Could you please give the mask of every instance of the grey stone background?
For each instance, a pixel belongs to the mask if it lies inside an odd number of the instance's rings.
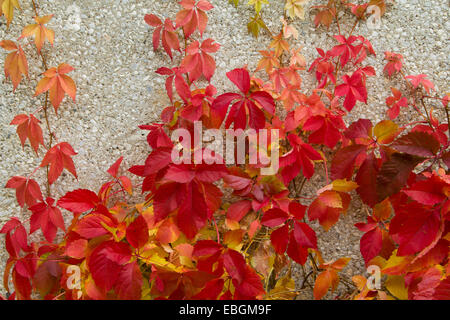
[[[155,54],[152,49],[150,28],[143,21],[144,14],[153,13],[161,17],[174,18],[179,7],[176,0],[39,0],[39,15],[55,14],[48,26],[56,31],[54,49],[46,43],[44,52],[51,67],[65,61],[77,69],[70,74],[78,85],[76,104],[66,98],[61,106],[57,118],[52,111],[51,122],[59,141],[68,141],[79,154],[74,158],[78,174],[78,181],[67,173],[52,187],[53,194],[60,195],[75,188],[90,188],[96,191],[107,177],[106,170],[121,154],[125,157],[124,167],[142,162],[148,153],[144,135],[136,126],[159,119],[160,110],[169,105],[164,88],[164,79],[153,72],[159,67],[171,65],[168,57],[160,51]],[[390,87],[404,88],[395,80],[388,80],[382,75],[384,51],[392,51],[404,54],[406,70],[411,74],[427,73],[440,92],[448,91],[449,60],[449,2],[441,0],[398,0],[389,6],[380,29],[371,31],[364,23],[357,27],[355,33],[363,35],[371,41],[378,55],[366,60],[377,70],[377,76],[368,80],[369,105],[358,104],[352,112],[351,119],[368,118],[375,122],[385,118],[385,98],[390,95]],[[30,45],[25,49],[30,65],[30,79],[22,82],[14,94],[9,80],[5,81],[4,73],[0,72],[0,186],[4,186],[10,177],[16,175],[27,175],[41,162],[43,151],[37,158],[28,145],[23,151],[13,126],[8,125],[16,114],[32,112],[41,106],[43,97],[33,98],[34,89],[43,70],[37,55]],[[227,71],[246,65],[254,69],[260,57],[258,51],[266,49],[271,40],[264,32],[258,40],[247,34],[246,25],[252,12],[246,5],[246,0],[236,9],[226,0],[210,0],[216,8],[209,12],[209,23],[205,36],[215,39],[222,47],[216,55],[217,70],[212,82],[220,93],[235,89],[225,76]],[[318,228],[319,245],[326,260],[346,256],[352,258],[351,267],[346,269],[349,278],[363,266],[359,252],[359,232],[352,224],[363,220],[364,213],[358,203],[354,203],[349,213],[327,234]],[[328,32],[322,27],[316,31],[312,21],[313,17],[310,7],[327,1],[311,1],[306,7],[306,19],[293,22],[299,33],[299,39],[290,43],[294,47],[302,46],[308,65],[317,57],[315,47],[329,49],[337,43],[330,35],[338,33],[334,24]],[[5,24],[0,26],[0,39],[18,39],[24,25],[34,22],[31,1],[21,1],[22,12],[16,10],[14,19],[8,31]],[[11,216],[28,217],[16,204],[14,190],[0,188],[0,226]],[[271,30],[280,30],[284,0],[270,0],[271,6],[263,8],[263,17]],[[306,192],[311,194],[325,183],[319,170]],[[305,93],[313,90],[313,77],[305,71],[301,73]],[[354,19],[347,15],[342,18],[343,32],[349,32]],[[0,249],[0,272],[3,273],[7,254],[2,245]],[[0,57],[2,67],[6,51],[1,50]],[[42,181],[44,175],[38,173],[37,180]],[[407,119],[411,116],[406,114],[400,119]]]

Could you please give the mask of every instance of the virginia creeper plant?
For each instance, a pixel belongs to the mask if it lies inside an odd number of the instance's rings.
[[[29,212],[29,219],[23,221],[13,216],[0,230],[5,236],[4,245],[9,255],[4,276],[4,286],[10,299],[294,299],[304,290],[309,291],[316,300],[331,296],[341,282],[348,287],[348,294],[333,297],[340,299],[450,299],[449,240],[450,194],[450,165],[448,95],[437,93],[428,75],[410,75],[403,65],[405,58],[399,53],[385,52],[385,76],[405,81],[406,90],[394,87],[386,95],[386,119],[376,123],[364,118],[348,124],[344,120],[357,104],[368,104],[367,83],[381,77],[365,60],[376,53],[369,39],[356,34],[358,25],[368,18],[368,7],[377,6],[382,14],[387,10],[384,0],[375,0],[359,5],[342,0],[331,0],[312,8],[315,13],[314,23],[319,30],[326,30],[336,22],[335,47],[317,49],[318,58],[308,65],[295,43],[297,32],[289,20],[303,15],[305,0],[287,0],[281,27],[275,33],[260,22],[248,28],[256,37],[262,25],[272,40],[253,72],[244,67],[229,71],[226,76],[235,86],[234,92],[221,92],[211,81],[216,69],[214,56],[221,45],[204,35],[212,5],[206,0],[180,0],[180,11],[171,19],[148,14],[143,19],[152,31],[152,49],[167,54],[167,64],[154,71],[166,79],[165,87],[171,105],[162,110],[160,122],[139,126],[148,133],[147,141],[151,150],[144,164],[134,164],[126,174],[120,157],[107,171],[110,177],[97,191],[81,189],[71,190],[57,200],[50,190],[65,169],[77,177],[72,157],[77,154],[68,142],[59,141],[48,117],[49,112],[57,113],[66,95],[75,100],[76,86],[68,74],[74,69],[65,62],[51,68],[41,49],[53,43],[55,33],[45,26],[52,16],[41,15],[33,0],[35,23],[25,26],[18,40],[1,40],[0,46],[7,51],[4,70],[14,89],[28,76],[27,55],[32,45],[42,61],[42,79],[36,84],[35,97],[42,100],[42,107],[30,114],[19,114],[13,119],[22,147],[27,142],[42,161],[39,167],[27,175],[11,177],[5,187],[15,189],[18,204]],[[197,120],[207,129],[275,129],[279,131],[280,170],[274,175],[261,175],[262,163],[234,165],[199,162],[175,164],[171,155],[178,142],[170,138],[177,128],[194,132]],[[328,232],[348,210],[350,203],[360,198],[368,217],[354,226],[361,231],[360,250],[366,266],[379,269],[385,283],[382,287],[374,288],[366,276],[359,274],[348,280],[339,274],[351,259],[344,257],[331,261],[323,257],[317,245],[317,235],[309,223],[316,220]],[[306,198],[302,190],[315,173],[318,166],[325,167],[326,185],[320,186],[313,198]],[[9,26],[18,7],[18,1],[3,0],[1,9]],[[308,91],[301,87],[303,77],[308,71],[316,77],[315,87]],[[397,118],[401,112],[415,113],[418,119],[408,124],[399,124]],[[341,11],[354,17],[354,24],[346,27],[339,18]],[[200,147],[194,141],[190,154],[210,154],[208,147]],[[41,185],[32,177],[37,170],[46,170],[46,181]],[[249,0],[255,9],[257,20],[266,0]],[[300,264],[303,274],[294,278],[292,268],[294,264]],[[144,199],[137,204],[130,195],[141,192]],[[266,153],[271,153],[276,145],[270,136]],[[132,185],[130,174],[140,177],[141,183]],[[41,240],[29,237],[38,232]],[[248,153],[255,146],[247,144]]]

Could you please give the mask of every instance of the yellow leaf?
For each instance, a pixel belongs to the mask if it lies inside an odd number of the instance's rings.
[[[292,19],[296,17],[298,17],[303,20],[305,19],[305,12],[303,6],[310,0],[286,0],[285,10],[288,16]]]
[[[398,129],[399,129],[397,124],[390,120],[383,120],[376,125],[374,129],[374,133],[377,138],[378,143],[387,144],[393,141],[397,135],[398,133]]]
[[[12,20],[14,15],[14,8],[19,9],[21,9],[18,0],[2,0],[4,1],[0,1],[1,2],[0,15],[3,14],[5,17],[7,21],[7,24],[8,28]]]
[[[408,298],[408,291],[406,287],[405,286],[405,282],[403,277],[401,276],[388,276],[388,277],[385,284],[390,293],[400,300],[407,300]]]
[[[275,288],[270,291],[268,295],[268,299],[281,300],[291,300],[296,297],[298,293],[295,289],[295,282],[291,277],[290,272],[283,277],[278,280],[275,286]]]
[[[248,3],[248,5],[253,5],[255,9],[255,12],[258,13],[260,12],[262,8],[262,4],[269,4],[268,0],[249,0]]]
[[[358,188],[358,184],[352,181],[348,181],[344,179],[339,179],[332,182],[333,188],[333,190],[340,192],[349,192],[357,188]]]
[[[241,247],[242,249],[243,244],[242,240],[246,230],[238,229],[237,230],[233,230],[229,231],[224,235],[223,242],[226,245],[230,248],[234,250],[240,251]]]

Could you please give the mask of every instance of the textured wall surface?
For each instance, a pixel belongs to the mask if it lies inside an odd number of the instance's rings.
[[[52,67],[64,61],[77,68],[71,74],[78,87],[76,103],[65,99],[56,118],[52,111],[51,121],[59,141],[69,141],[78,153],[74,159],[78,174],[78,180],[67,174],[54,185],[52,193],[59,195],[76,188],[90,188],[97,190],[106,176],[105,170],[122,154],[126,165],[142,162],[148,152],[144,136],[136,126],[157,120],[161,110],[169,104],[164,88],[164,79],[153,72],[159,67],[168,65],[169,59],[161,52],[154,53],[151,47],[151,34],[143,19],[145,13],[154,13],[160,16],[173,18],[179,7],[176,0],[40,0],[39,11],[41,15],[53,13],[55,16],[48,25],[56,34],[54,49],[46,45],[44,51]],[[440,0],[398,0],[389,7],[379,30],[371,30],[363,23],[355,31],[371,41],[378,55],[367,60],[377,70],[377,77],[368,80],[369,105],[358,104],[350,118],[368,118],[374,121],[381,120],[386,110],[385,100],[395,82],[384,78],[382,74],[384,51],[395,51],[404,54],[406,70],[411,74],[426,73],[441,92],[448,91],[449,60],[449,2]],[[32,94],[42,71],[40,60],[30,45],[26,50],[30,66],[30,80],[23,81],[13,95],[10,80],[5,81],[4,72],[0,72],[0,187],[13,175],[28,175],[43,157],[42,151],[37,158],[27,145],[23,151],[13,126],[8,125],[16,114],[32,112],[41,106],[42,97],[33,98]],[[209,23],[205,37],[214,38],[223,47],[215,56],[218,70],[212,81],[220,93],[234,88],[224,75],[229,70],[246,65],[253,70],[260,57],[258,51],[266,48],[270,40],[266,33],[257,40],[246,33],[246,26],[251,12],[244,3],[237,10],[225,0],[210,0],[216,8],[209,12]],[[362,267],[359,251],[359,231],[352,225],[362,219],[364,213],[358,203],[354,203],[349,213],[328,233],[319,230],[319,244],[325,259],[346,256],[354,258],[349,273]],[[290,43],[294,47],[304,46],[303,53],[309,65],[316,57],[316,47],[329,49],[336,43],[323,28],[315,30],[309,7],[327,1],[311,1],[306,7],[306,19],[294,21],[299,33],[299,39]],[[23,26],[33,22],[31,1],[20,0],[23,12],[18,11],[8,31],[4,23],[0,27],[0,39],[18,39]],[[0,188],[0,226],[11,216],[28,217],[16,204],[13,190]],[[272,7],[263,9],[263,18],[272,30],[279,30],[284,0],[270,0]],[[313,77],[305,71],[301,73],[303,80],[303,90],[312,92]],[[6,253],[2,246],[0,250],[0,271],[3,272]],[[312,186],[323,185],[325,180],[319,175],[313,178]],[[354,20],[350,20],[343,29],[348,32]],[[0,56],[2,66],[6,52],[2,50]],[[333,25],[329,32],[338,32]],[[313,193],[316,189],[308,188],[307,192]],[[406,120],[410,116],[404,115],[401,119]]]

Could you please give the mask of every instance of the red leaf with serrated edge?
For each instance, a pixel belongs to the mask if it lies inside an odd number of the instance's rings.
[[[65,209],[74,213],[82,213],[90,210],[96,208],[100,201],[97,195],[93,192],[89,190],[85,189],[78,189],[67,193],[57,201],[57,205]]]
[[[388,197],[400,191],[406,183],[412,171],[423,159],[407,154],[394,153],[389,160],[384,163],[381,167],[377,177],[377,192],[379,201],[382,201]]]
[[[72,230],[77,233],[82,237],[87,239],[91,239],[97,237],[111,233],[106,229],[105,229],[104,225],[108,226],[112,228],[115,227],[114,223],[111,219],[106,216],[102,214],[88,214],[80,220],[77,224]]]
[[[447,279],[442,280],[438,287],[436,287],[436,288],[433,295],[433,299],[436,300],[450,300],[450,277],[448,274],[446,278]]]
[[[165,132],[163,128],[164,124],[154,124],[150,125],[142,125],[138,127],[143,130],[148,130],[150,131],[148,135],[147,136],[147,140],[150,146],[154,149],[160,148],[162,147],[166,147],[170,148],[173,147],[173,143]]]
[[[390,52],[385,52],[385,60],[389,60],[384,69],[384,72],[388,73],[389,77],[396,73],[399,72],[402,68],[403,63],[404,59],[402,55]]]
[[[173,58],[172,50],[180,51],[180,47],[179,40],[177,33],[172,21],[170,19],[166,19],[163,23],[159,18],[154,15],[145,15],[144,20],[147,24],[155,28],[152,38],[153,46],[154,51],[158,50],[160,41],[161,41],[163,48],[172,60]]]
[[[181,184],[169,182],[162,185],[157,189],[154,195],[154,209],[156,222],[159,222],[172,212],[179,207],[183,199],[185,190]]]
[[[356,72],[351,76],[345,75],[343,77],[343,81],[344,83],[336,87],[335,91],[335,95],[339,97],[344,96],[346,97],[343,106],[350,112],[356,104],[356,101],[360,101],[367,104],[367,98],[368,98],[366,86],[360,73]]]
[[[19,219],[15,217],[12,217],[11,219],[7,221],[0,231],[0,233],[4,233],[5,234],[16,228],[17,226],[21,225],[21,223]]]
[[[352,145],[338,150],[334,157],[332,161],[331,168],[331,178],[335,180],[338,179],[351,179],[354,170],[355,162],[357,158],[362,152],[366,151],[367,146],[361,145]]]
[[[192,82],[198,79],[203,75],[206,79],[206,80],[210,81],[215,72],[216,66],[214,59],[209,53],[213,53],[218,51],[221,45],[214,43],[214,39],[205,39],[201,45],[198,41],[193,42],[188,46],[186,50],[187,54],[180,64],[183,66],[189,74],[189,80]]]
[[[244,258],[241,253],[234,250],[229,249],[223,254],[224,266],[228,274],[240,284],[245,278],[246,263]]]
[[[218,243],[214,241],[210,240],[200,240],[195,244],[194,249],[192,255],[194,257],[199,257],[210,256],[214,255],[218,253],[222,250],[223,247]]]
[[[48,242],[53,242],[56,235],[57,229],[59,228],[65,231],[65,227],[64,222],[61,211],[55,205],[53,207],[54,199],[48,197],[45,202],[38,203],[29,208],[32,213],[30,220],[30,235],[37,230],[41,229],[45,238],[46,238]]]
[[[347,64],[350,59],[355,59],[361,49],[357,46],[352,45],[358,38],[355,36],[350,36],[348,39],[341,35],[336,35],[335,38],[341,44],[336,46],[331,50],[330,50],[328,54],[334,57],[340,56],[340,63],[342,68]]]
[[[301,222],[296,222],[295,221],[293,234],[297,244],[302,247],[309,248],[317,249],[317,237],[315,231],[305,223]]]
[[[128,263],[131,257],[130,249],[128,245],[124,243],[117,243],[113,241],[107,241],[102,243],[93,250],[88,260],[88,267],[95,282],[98,287],[107,291],[111,290],[115,285],[119,278],[123,266]]]
[[[237,280],[233,279],[232,282],[235,287],[234,300],[249,300],[258,298],[265,294],[265,291],[261,279],[255,271],[251,268],[248,265],[245,270],[245,279],[241,283],[237,283]]]
[[[13,125],[18,125],[16,130],[19,137],[23,148],[25,143],[26,139],[28,139],[32,148],[36,153],[40,145],[44,145],[42,130],[39,124],[41,122],[31,114],[28,116],[25,114],[20,114],[13,119],[10,124]]]
[[[360,240],[360,251],[365,261],[366,265],[375,257],[379,254],[382,248],[383,242],[382,235],[382,231],[378,228],[374,228],[363,235]]]
[[[77,177],[75,167],[73,161],[71,157],[77,154],[73,149],[69,143],[65,142],[61,142],[54,146],[49,150],[47,152],[42,161],[40,165],[41,167],[50,166],[49,175],[48,173],[49,180],[49,184],[53,184],[58,178],[61,174],[65,167],[76,179]]]
[[[172,148],[159,148],[152,151],[145,161],[145,165],[143,169],[142,176],[148,176],[152,174],[156,173],[169,165],[172,161],[171,156],[172,152]]]
[[[123,160],[123,156],[121,156],[107,171],[110,175],[116,178],[118,173],[119,168]]]
[[[231,204],[227,211],[227,219],[239,222],[251,209],[251,201],[247,200],[240,200],[242,201],[235,202]]]
[[[181,0],[180,5],[184,8],[177,13],[176,20],[177,28],[181,26],[183,27],[184,34],[186,38],[190,37],[194,31],[198,29],[202,36],[206,28],[208,18],[205,12],[211,10],[213,7],[207,0],[202,0],[197,3],[192,0]]]
[[[235,69],[227,73],[226,75],[238,88],[242,93],[246,94],[249,92],[250,88],[250,75],[248,71],[245,69],[241,68],[239,69]]]
[[[207,206],[203,195],[199,189],[199,185],[195,182],[190,182],[184,189],[184,199],[179,206],[179,209],[177,217],[177,224],[180,230],[190,239],[191,239],[196,235],[199,230],[205,226],[207,218]]]
[[[376,188],[377,175],[379,170],[376,159],[373,153],[368,155],[368,156],[361,166],[356,175],[355,181],[358,185],[357,191],[363,202],[367,204],[372,207],[378,203],[378,197],[377,193]]]
[[[303,130],[308,131],[312,131],[308,138],[308,143],[319,144],[324,144],[330,148],[334,148],[341,139],[341,134],[339,128],[345,127],[340,117],[320,116],[315,116],[308,119],[303,126]]]
[[[296,262],[302,265],[306,263],[308,255],[308,250],[307,248],[302,246],[298,243],[294,234],[294,231],[292,231],[289,236],[289,244],[287,248],[287,252],[288,256]]]
[[[217,300],[217,299],[219,295],[223,290],[224,286],[224,280],[222,279],[215,279],[210,281],[206,284],[206,285],[199,293],[192,297],[193,300]]]
[[[211,116],[215,125],[220,126],[227,113],[229,105],[234,101],[230,109],[224,126],[228,128],[234,123],[234,129],[245,129],[248,123],[249,127],[255,129],[261,129],[265,127],[265,116],[261,108],[273,116],[275,107],[275,103],[272,96],[264,91],[257,91],[248,95],[250,88],[250,73],[245,69],[235,69],[227,73],[227,77],[238,87],[242,94],[226,93],[217,97],[214,101],[211,107]]]
[[[445,201],[449,197],[445,194],[445,190],[449,188],[449,184],[439,178],[437,175],[433,174],[433,176],[426,180],[418,182],[412,185],[410,189],[402,191],[414,200],[424,205],[430,205],[432,206]]]
[[[143,277],[138,264],[136,261],[134,261],[123,266],[118,276],[116,284],[114,288],[115,292],[121,300],[140,300],[141,298],[142,287],[143,281]]]
[[[81,259],[85,257],[87,248],[88,246],[88,241],[85,239],[78,239],[68,243],[65,250],[65,254],[70,257],[76,258],[77,259]]]
[[[158,26],[162,25],[162,21],[155,15],[151,14],[146,14],[144,18],[145,22],[149,25],[154,27],[158,27]]]
[[[298,220],[302,220],[303,219],[307,209],[307,207],[297,202],[293,201],[289,203],[289,212],[294,218]]]
[[[26,203],[30,207],[39,201],[43,201],[42,193],[38,184],[34,179],[28,179],[24,177],[19,176],[15,176],[10,179],[6,184],[5,188],[11,188],[16,189],[16,198],[18,203],[22,208]]]
[[[126,228],[126,239],[134,248],[138,249],[144,246],[147,242],[149,238],[148,226],[145,220],[141,214]]]
[[[416,88],[420,85],[422,85],[425,89],[427,93],[430,93],[430,89],[433,89],[434,91],[434,83],[427,79],[427,75],[423,74],[421,74],[416,76],[412,75],[406,76],[407,79],[410,79],[411,83],[412,84],[414,88]]]
[[[278,208],[272,208],[265,212],[261,220],[261,224],[263,225],[271,228],[279,226],[282,224],[284,224],[289,217],[289,215],[284,211]]]
[[[251,92],[250,99],[251,99],[257,102],[264,110],[270,114],[274,114],[275,110],[275,105],[273,97],[268,93],[264,91],[257,91],[252,93]]]
[[[308,212],[309,221],[318,220],[322,227],[327,231],[336,223],[339,219],[340,214],[347,211],[350,201],[350,195],[343,193],[338,193],[334,191],[326,191],[321,194],[313,201],[309,207]]]
[[[290,181],[296,177],[300,172],[301,169],[303,174],[307,179],[310,179],[314,173],[314,161],[322,160],[322,156],[314,149],[310,145],[303,142],[300,137],[294,134],[290,134],[288,137],[290,143],[293,148],[292,150],[285,154],[280,158],[280,166],[282,169],[281,175],[282,174],[285,185],[288,185]]]
[[[273,231],[272,232],[270,237],[271,239],[272,247],[273,245],[275,251],[279,254],[284,254],[286,250],[289,240],[289,227],[287,224]]]
[[[412,203],[399,208],[397,208],[395,217],[391,220],[389,232],[395,241],[399,243],[399,248],[397,254],[399,256],[411,255],[419,252],[425,248],[434,241],[439,233],[441,222],[439,211],[432,211],[427,209],[416,203]]]
[[[433,157],[439,151],[440,147],[440,143],[434,136],[425,132],[415,131],[402,136],[394,141],[391,145],[391,147],[398,151],[417,156],[424,157]]]
[[[386,103],[390,108],[388,111],[389,118],[392,120],[397,118],[399,114],[401,106],[402,107],[408,107],[408,102],[407,98],[402,96],[402,94],[399,90],[395,88],[391,88],[391,90],[393,94],[393,96],[391,96],[386,99]]]

